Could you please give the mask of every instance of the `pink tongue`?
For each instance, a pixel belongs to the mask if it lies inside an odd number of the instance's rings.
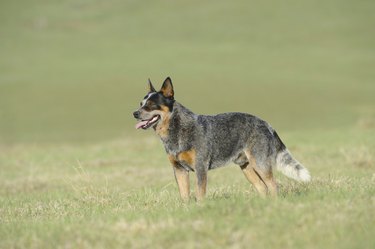
[[[140,122],[136,124],[135,128],[138,129],[142,128],[143,126],[147,124],[148,121],[147,120],[145,121],[140,121]]]

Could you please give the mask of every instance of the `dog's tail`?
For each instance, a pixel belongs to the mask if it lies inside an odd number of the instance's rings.
[[[276,132],[274,132],[274,135],[276,139],[276,148],[278,149],[278,153],[276,159],[276,168],[280,171],[285,175],[291,178],[301,182],[308,182],[312,179],[311,178],[309,171],[300,163],[295,159],[293,157],[291,154],[282,142]]]

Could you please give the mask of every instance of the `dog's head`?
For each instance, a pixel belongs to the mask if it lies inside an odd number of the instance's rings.
[[[149,91],[140,104],[140,108],[132,114],[139,121],[136,125],[136,129],[147,129],[151,127],[156,127],[160,121],[167,119],[173,109],[174,99],[174,92],[172,82],[169,77],[165,79],[160,91],[156,91],[152,84],[150,79],[148,83],[149,87]]]

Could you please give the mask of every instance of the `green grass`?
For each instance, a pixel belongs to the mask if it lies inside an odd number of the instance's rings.
[[[201,203],[196,203],[193,199],[187,204],[181,203],[171,168],[157,138],[145,137],[135,140],[122,139],[110,142],[90,145],[61,145],[57,146],[37,145],[20,145],[2,148],[0,156],[2,171],[0,182],[0,239],[2,248],[147,248],[218,248],[242,248],[250,246],[254,248],[373,248],[375,244],[373,236],[375,229],[375,162],[375,147],[373,131],[338,130],[330,132],[320,132],[313,135],[295,132],[283,135],[297,158],[304,162],[314,176],[310,184],[299,184],[278,174],[277,178],[280,188],[280,196],[277,200],[259,198],[237,166],[233,165],[210,172],[207,199]]]
[[[0,2],[0,248],[284,248],[375,248],[375,217],[375,84],[374,1],[245,1],[155,1],[21,0]],[[201,203],[180,203],[171,168],[161,144],[152,132],[135,131],[131,113],[145,94],[148,77],[158,86],[166,76],[172,76],[177,100],[196,112],[209,114],[230,111],[240,111],[255,114],[270,122],[299,161],[303,162],[312,173],[313,180],[309,185],[298,184],[278,174],[280,197],[276,200],[260,199],[235,165],[210,172],[207,199]]]

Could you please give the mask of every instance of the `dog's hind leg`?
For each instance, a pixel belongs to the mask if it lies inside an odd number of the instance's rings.
[[[260,177],[254,169],[255,166],[256,168],[256,163],[254,159],[252,158],[248,159],[244,154],[242,154],[234,162],[239,165],[248,181],[253,185],[259,194],[263,197],[265,197],[267,193],[267,187]]]
[[[266,160],[258,160],[259,162],[253,157],[250,151],[246,151],[245,153],[247,158],[248,158],[249,162],[252,162],[252,167],[255,173],[261,180],[265,185],[268,192],[271,196],[276,197],[277,195],[277,185],[274,179],[272,171],[272,167],[271,163]]]
[[[277,197],[277,193],[278,193],[276,181],[274,179],[273,175],[272,170],[266,172],[262,172],[262,170],[258,170],[257,172],[258,174],[266,185],[268,189],[268,193],[273,197]]]
[[[252,166],[248,165],[242,165],[241,168],[243,172],[246,177],[253,185],[258,192],[262,197],[265,197],[267,193],[267,187],[260,177],[257,173]]]

